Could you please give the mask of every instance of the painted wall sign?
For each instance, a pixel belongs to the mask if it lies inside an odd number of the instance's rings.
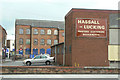
[[[77,18],[76,21],[76,36],[79,37],[95,37],[106,38],[107,34],[106,35],[107,25],[107,20],[105,19],[99,19],[91,18],[87,19],[81,18]]]

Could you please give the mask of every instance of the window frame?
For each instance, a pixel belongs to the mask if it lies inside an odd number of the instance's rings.
[[[57,52],[59,55],[60,51],[59,47],[57,47],[57,48]]]
[[[38,45],[38,39],[34,39],[33,45],[34,44],[35,45]],[[35,40],[37,40],[37,44],[35,42]]]
[[[54,41],[54,46],[55,44],[56,39],[57,41],[56,45],[57,43],[58,45],[58,40],[56,38]]]
[[[47,30],[47,35],[51,35],[52,34],[52,30],[50,29]]]
[[[40,32],[41,35],[44,35],[45,34],[45,30],[43,29],[41,29]]]
[[[19,32],[20,35],[24,34],[24,30],[25,29],[21,28],[20,27]]]
[[[23,43],[23,38],[20,38],[19,40],[19,44],[22,45]]]
[[[45,39],[41,39],[40,42],[41,45],[44,45],[45,43]],[[43,40],[43,41],[42,42],[42,40]],[[43,42],[44,42],[44,43],[43,44]]]
[[[54,30],[54,35],[58,35],[58,30]]]
[[[30,39],[26,39],[26,45],[30,45]],[[29,44],[27,44],[27,40],[29,40]]]
[[[52,39],[47,39],[47,45],[52,45],[51,44],[52,44],[52,40],[50,40]],[[48,40],[50,41],[50,44],[49,43]]]
[[[63,31],[62,33],[62,37],[64,37],[65,36]]]
[[[33,33],[34,35],[38,35],[38,29],[33,29]],[[35,30],[37,30],[36,32]],[[37,33],[36,33],[37,32]]]
[[[30,29],[26,29],[26,34],[30,34]],[[29,30],[29,31],[28,31]],[[28,33],[29,32],[29,33]]]

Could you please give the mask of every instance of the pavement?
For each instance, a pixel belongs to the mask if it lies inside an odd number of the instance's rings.
[[[42,75],[39,74],[35,75],[37,74],[32,74],[30,75],[3,75],[1,76],[2,80],[118,80],[119,76],[118,78],[118,74],[43,74],[45,75],[41,74]]]

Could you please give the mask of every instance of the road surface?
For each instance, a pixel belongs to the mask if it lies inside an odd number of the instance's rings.
[[[4,75],[0,76],[3,78],[0,80],[118,80],[118,75],[116,74],[48,74],[50,75],[46,74],[42,75],[43,74],[39,75],[39,74],[34,75],[36,74],[32,75],[33,74],[29,75]]]

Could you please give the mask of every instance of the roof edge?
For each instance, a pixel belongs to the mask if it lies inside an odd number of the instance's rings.
[[[104,9],[94,9],[82,8],[73,8],[64,16],[66,17],[72,12],[77,10],[81,10],[94,11],[104,11],[108,12],[112,11],[116,12],[120,11],[120,10],[116,10]]]

